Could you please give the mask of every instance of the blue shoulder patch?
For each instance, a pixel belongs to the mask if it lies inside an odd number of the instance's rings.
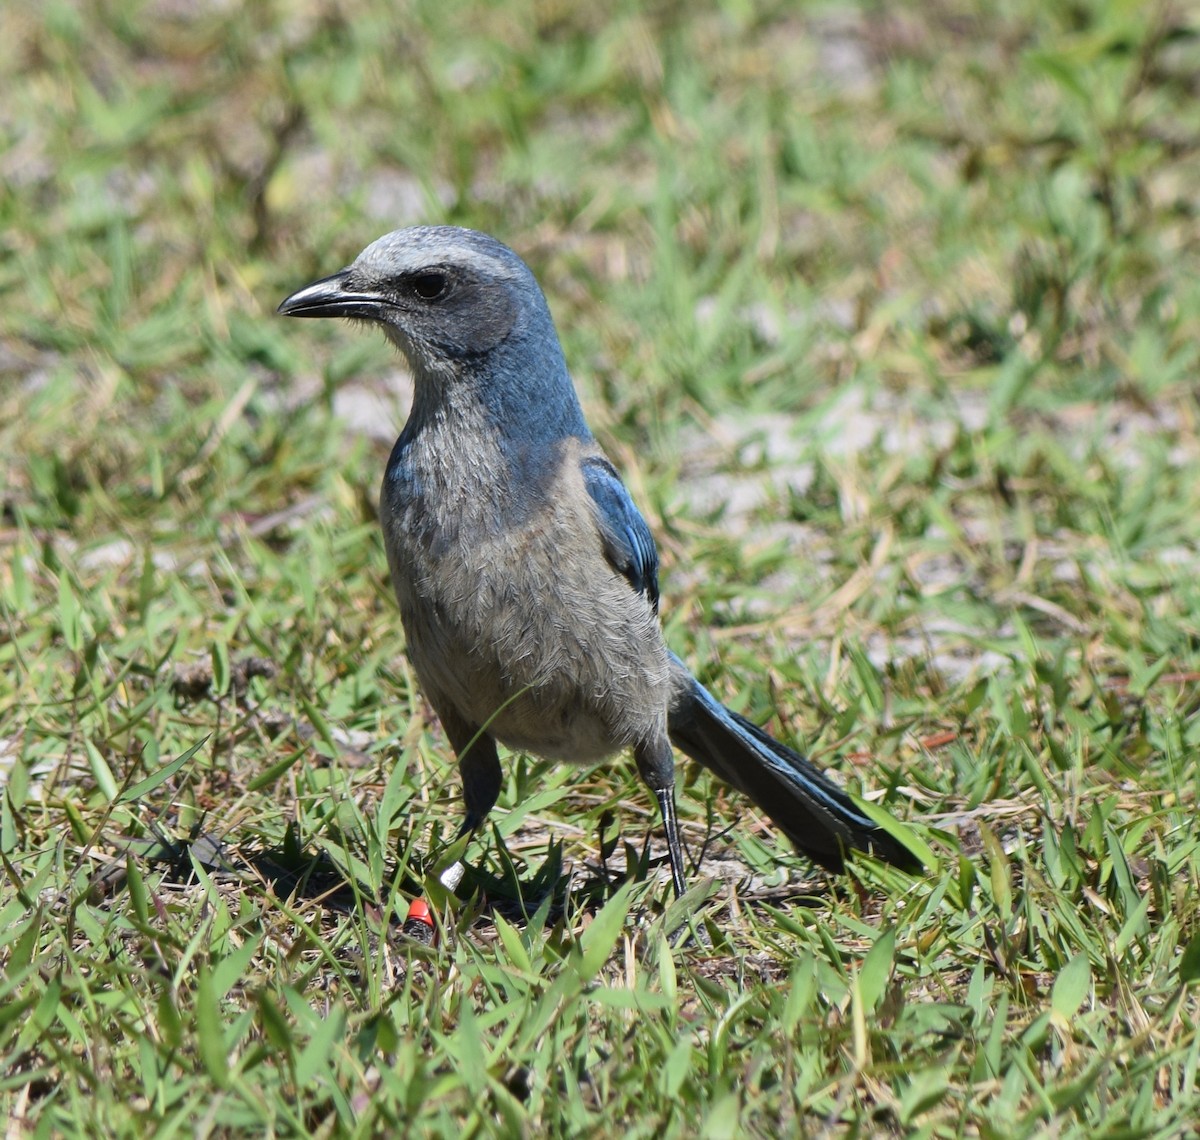
[[[603,457],[593,456],[584,459],[581,464],[585,485],[594,505],[596,518],[603,539],[605,553],[612,566],[627,579],[636,591],[644,595],[657,613],[659,600],[657,551],[653,536],[612,465]]]

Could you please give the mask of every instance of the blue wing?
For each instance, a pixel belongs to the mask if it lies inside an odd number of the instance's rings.
[[[583,460],[581,466],[586,488],[593,502],[597,522],[603,539],[605,553],[612,566],[627,579],[636,591],[644,595],[657,613],[659,599],[658,576],[658,557],[655,542],[647,524],[640,514],[612,465],[604,457],[594,456]]]

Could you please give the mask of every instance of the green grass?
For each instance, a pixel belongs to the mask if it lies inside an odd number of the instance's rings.
[[[0,1117],[8,1135],[648,1135],[1180,1136],[1200,1117],[1200,837],[1200,587],[1200,227],[1200,24],[1189,6],[1141,2],[568,4],[555,1],[209,5],[13,2],[0,13],[0,812]],[[398,363],[377,334],[274,318],[277,301],[391,228],[423,220],[491,230],[524,254],[545,286],[590,418],[660,539],[667,636],[723,698],[798,745],[916,829],[938,857],[918,880],[861,859],[837,882],[815,875],[740,798],[691,768],[681,769],[684,836],[703,862],[684,901],[670,901],[653,803],[627,760],[585,773],[511,756],[493,829],[470,844],[462,899],[435,890],[460,813],[453,763],[405,659],[374,511],[383,462],[404,414]],[[411,895],[425,887],[443,911],[443,939],[426,951],[398,935]]]

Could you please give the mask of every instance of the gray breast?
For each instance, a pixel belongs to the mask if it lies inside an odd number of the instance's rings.
[[[388,555],[413,667],[435,707],[445,703],[507,745],[554,759],[590,762],[665,729],[668,661],[657,620],[649,604],[607,562],[594,520],[569,480],[582,478],[569,446],[558,459],[563,468],[549,484],[561,490],[522,518],[506,517],[503,486],[480,458],[448,465],[417,447],[403,464],[393,465],[382,497]],[[425,507],[431,493],[455,508],[432,515]]]

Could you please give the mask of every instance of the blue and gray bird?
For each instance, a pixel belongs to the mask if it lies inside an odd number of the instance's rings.
[[[552,760],[591,764],[628,749],[661,808],[675,893],[686,889],[676,815],[673,746],[751,798],[805,855],[829,870],[842,870],[845,851],[859,848],[907,869],[918,865],[914,857],[812,764],[715,699],[666,646],[659,621],[658,557],[652,533],[585,422],[546,301],[531,271],[513,251],[485,234],[456,227],[424,226],[391,232],[367,247],[350,266],[294,292],[278,309],[293,317],[345,317],[377,324],[408,361],[416,383],[411,413],[389,457],[379,509],[391,574],[413,668],[458,757],[466,809],[464,831],[479,828],[496,802],[502,778],[496,743]]]

